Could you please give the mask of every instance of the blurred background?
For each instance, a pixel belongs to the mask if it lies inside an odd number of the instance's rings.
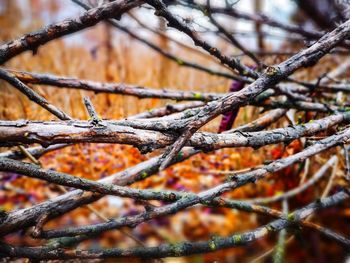
[[[35,55],[29,52],[20,55],[5,64],[5,68],[74,77],[95,81],[134,84],[146,87],[215,92],[228,92],[230,80],[191,69],[169,60],[133,38],[104,22],[94,27],[49,43],[39,48]],[[257,166],[267,161],[284,157],[297,152],[301,149],[300,141],[295,141],[287,146],[281,145],[270,146],[255,150],[246,148],[226,149],[193,157],[133,186],[143,188],[172,189],[199,192],[227,180],[225,172]],[[204,240],[216,235],[224,236],[252,229],[271,220],[263,216],[224,208],[204,208],[196,207],[166,218],[157,219],[140,225],[128,231],[148,246],[183,240]],[[150,158],[153,154],[141,155],[137,149],[123,145],[97,144],[79,144],[49,153],[39,159],[44,167],[95,180],[125,169]],[[98,113],[105,119],[119,119],[166,105],[171,100],[149,99],[138,99],[134,97],[110,94],[96,94],[86,91],[36,85],[31,87],[49,101],[75,118],[85,120],[89,118],[82,101],[84,96],[90,97]],[[81,14],[84,10],[69,0],[0,0],[0,42],[5,42],[54,22]],[[167,29],[163,20],[156,18],[151,10],[143,8],[123,17],[121,23],[135,33],[174,55],[215,70],[230,72],[204,53],[196,52],[144,28],[143,24],[163,32],[172,38],[191,47],[192,41],[186,36],[172,29]],[[5,212],[28,207],[61,194],[60,190],[45,182],[7,173],[1,173],[0,206]],[[324,239],[317,233],[303,230],[287,247],[286,262],[344,262],[347,256],[341,247]],[[281,0],[242,0],[235,3],[235,8],[249,13],[262,12],[282,22],[298,24],[321,31],[326,30],[329,25],[317,24],[307,12],[301,1]],[[270,262],[272,256],[258,257],[276,244],[276,236],[271,236],[244,247],[230,249],[209,254],[175,259],[163,259],[166,262]],[[50,120],[54,117],[30,101],[11,86],[0,80],[0,118],[8,120],[26,119],[33,120]],[[231,198],[252,198],[258,196],[273,196],[299,185],[301,167],[296,165],[272,175],[256,184],[243,187],[227,194]],[[264,39],[264,51],[275,52],[271,56],[260,56],[266,64],[277,64],[307,44],[299,37],[263,25]],[[239,51],[217,36],[207,18],[202,13],[185,8],[169,7],[182,19],[195,30],[200,32],[206,40],[221,49],[223,53],[241,58],[243,62],[250,63]],[[141,212],[143,207],[131,200],[114,197],[105,197],[92,205],[108,219]],[[247,47],[253,50],[259,50],[259,41],[255,33],[256,24],[218,16],[218,20],[228,29]],[[317,214],[317,222],[346,235],[350,234],[349,222],[350,210],[333,208]],[[48,228],[90,224],[100,222],[100,218],[84,206],[47,224]],[[80,248],[103,247],[127,247],[139,245],[131,238],[120,231],[110,231],[92,241],[81,243]],[[297,73],[298,79],[313,80],[322,72],[333,68],[342,61],[342,57],[323,59],[319,66]],[[326,179],[319,181],[315,187],[292,199],[290,209],[300,207],[316,199],[327,183]],[[260,114],[260,110],[248,106],[240,109],[235,127],[257,118]],[[339,2],[325,1],[313,1],[315,14],[318,10],[329,18]],[[22,245],[39,245],[41,241],[31,239],[21,233],[5,237],[11,243]],[[334,150],[313,158],[310,176],[327,160]],[[209,131],[217,131],[220,117],[203,128]],[[283,119],[270,128],[289,125],[287,120]],[[225,1],[215,0],[212,5],[222,6]],[[344,166],[341,160],[338,173],[340,177]],[[93,5],[99,1],[86,1]],[[280,205],[275,203],[274,208],[280,209]],[[0,148],[3,152],[9,148]]]

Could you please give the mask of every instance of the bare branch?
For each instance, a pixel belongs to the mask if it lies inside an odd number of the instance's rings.
[[[176,18],[172,15],[161,1],[155,0],[146,0],[145,2],[153,6],[156,10],[155,15],[164,17],[168,21],[168,25],[175,28],[189,36],[194,42],[194,44],[201,47],[210,54],[216,57],[223,64],[228,66],[233,69],[236,69],[241,75],[253,78],[257,78],[258,74],[246,66],[242,65],[239,61],[235,59],[229,58],[222,54],[217,48],[213,47],[209,44],[201,39],[199,37],[196,32],[193,31],[183,23]]]
[[[338,159],[336,156],[332,156],[317,172],[312,178],[303,184],[285,193],[276,196],[263,198],[257,198],[250,200],[243,200],[246,202],[257,204],[265,204],[273,202],[276,202],[289,199],[290,198],[301,193],[307,189],[311,186],[318,182],[318,180],[322,178],[326,173],[326,172],[330,166],[331,167],[336,163]]]
[[[294,212],[291,216],[292,220],[279,219],[272,222],[267,225],[248,232],[227,237],[217,237],[209,241],[191,242],[184,242],[172,245],[168,244],[155,247],[128,249],[124,250],[115,248],[106,250],[102,249],[88,250],[74,250],[66,251],[61,249],[57,250],[47,247],[27,248],[17,247],[2,243],[0,247],[0,254],[12,257],[22,257],[40,259],[61,259],[82,258],[86,259],[99,258],[127,258],[132,257],[153,258],[157,258],[173,256],[177,257],[187,255],[216,251],[217,250],[246,244],[254,241],[266,235],[283,229],[297,221],[305,218],[309,215],[321,209],[324,209],[344,201],[350,197],[344,190],[330,197],[322,199],[303,208]]]
[[[171,130],[167,129],[167,125],[163,123],[164,127],[156,127],[160,125],[158,120],[146,122],[144,120],[106,121],[101,119],[101,126],[97,126],[88,121],[49,122],[11,121],[0,121],[0,145],[17,145],[21,143],[27,144],[34,143],[39,143],[45,146],[62,143],[80,143],[84,142],[105,143],[117,143],[133,145],[139,148],[147,147],[150,150],[167,146],[172,144],[177,138],[176,134],[171,133]],[[254,132],[245,132],[237,131],[230,133],[217,134],[204,132],[197,132],[188,140],[187,145],[199,149],[212,150],[227,147],[252,147],[256,148],[270,144],[289,141],[305,136],[309,136],[325,130],[335,125],[343,123],[348,123],[350,119],[350,112],[345,112],[327,116],[327,117],[304,124],[284,128],[280,128],[268,131]],[[145,123],[145,130],[141,129],[143,123]],[[161,132],[163,128],[167,131]]]
[[[245,54],[253,60],[257,65],[259,67],[261,66],[261,62],[259,60],[252,52],[248,50],[231,34],[222,26],[218,23],[211,13],[211,11],[210,0],[207,0],[207,6],[205,12],[208,16],[211,22],[218,28],[219,32],[220,32],[229,39],[232,44],[239,49]]]
[[[55,106],[51,104],[44,98],[39,95],[19,80],[14,76],[6,71],[0,68],[0,78],[3,79],[9,83],[21,92],[31,100],[38,104],[39,105],[44,108],[57,117],[62,120],[68,120],[72,119],[71,117],[59,109]]]

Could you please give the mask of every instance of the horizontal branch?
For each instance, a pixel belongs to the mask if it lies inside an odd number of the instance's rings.
[[[69,143],[80,143],[84,142],[97,143],[116,143],[132,145],[138,147],[141,151],[146,152],[150,151],[170,145],[177,139],[177,135],[169,131],[165,132],[146,130],[124,126],[131,124],[138,125],[138,120],[131,120],[129,121],[102,121],[98,126],[88,121],[49,122],[33,121],[0,121],[0,145],[8,146],[13,145],[37,143],[47,146],[54,144]],[[205,132],[197,132],[187,141],[187,146],[190,146],[207,151],[228,147],[251,147],[256,148],[270,144],[291,141],[300,137],[313,135],[319,132],[324,131],[337,124],[346,123],[350,122],[350,112],[345,112],[328,116],[324,118],[307,123],[290,127],[280,128],[268,131],[254,132],[245,132],[237,131],[230,133],[217,134]],[[157,120],[153,125],[159,125]],[[148,124],[149,130],[152,126]]]
[[[131,116],[128,117],[128,119],[139,119],[154,118],[166,116],[175,113],[183,112],[184,111],[190,109],[198,108],[199,107],[204,106],[204,102],[196,101],[195,102],[179,104],[168,104],[164,107],[152,109],[146,112],[141,113]]]
[[[255,23],[267,25],[271,27],[278,28],[284,31],[301,35],[307,38],[313,39],[317,39],[322,37],[325,33],[319,31],[307,29],[301,26],[283,23],[274,19],[263,14],[251,14],[232,8],[211,7],[210,10],[213,13],[223,14],[240,19],[255,22]],[[202,6],[202,8],[206,8],[206,6]]]
[[[47,181],[54,184],[72,187],[93,192],[96,192],[107,195],[114,195],[122,197],[127,197],[142,200],[161,200],[166,202],[170,202],[191,196],[195,196],[195,194],[164,190],[158,191],[150,189],[148,190],[136,189],[93,181],[86,179],[55,171],[44,169],[36,165],[17,161],[5,158],[0,158],[0,171],[12,172]],[[334,156],[316,173],[315,177],[300,187],[285,194],[284,195],[273,198],[264,199],[244,200],[243,203],[260,203],[273,202],[287,198],[288,198],[304,190],[309,186],[315,183],[320,177],[324,175],[330,165],[338,159]]]
[[[270,124],[275,122],[281,118],[287,113],[287,109],[278,109],[270,111],[261,117],[247,124],[238,127],[228,131],[230,133],[237,131],[244,132],[260,131],[269,126]]]
[[[133,189],[126,187],[121,187],[95,182],[81,178],[74,178],[69,175],[49,170],[45,170],[41,169],[35,165],[23,163],[6,159],[0,159],[0,166],[2,171],[5,164],[6,170],[46,180],[49,182],[63,185],[77,187],[77,188],[95,191],[106,194],[116,195],[138,199],[155,199],[170,202],[191,196],[196,194],[173,191],[163,191],[141,190]],[[204,205],[228,207],[250,212],[254,212],[269,215],[275,217],[282,217],[282,214],[277,211],[272,210],[268,208],[250,204],[245,201],[240,201],[221,199],[215,199],[210,202],[203,202]],[[344,240],[334,233],[330,234],[328,230],[325,234],[344,244]],[[319,173],[323,174],[329,166],[329,161],[327,164],[321,168]],[[304,226],[315,229],[315,226],[307,224],[302,221],[300,223]],[[329,160],[331,161],[336,160],[336,156]],[[316,226],[317,231],[321,229]]]
[[[55,87],[80,89],[97,92],[127,95],[134,96],[140,98],[156,98],[178,100],[211,101],[221,98],[227,94],[221,93],[212,93],[193,91],[177,91],[173,89],[155,89],[134,85],[111,83],[96,82],[92,81],[66,77],[57,76],[46,74],[31,73],[27,72],[10,70],[5,70],[25,83],[29,84],[50,85]],[[302,110],[318,111],[323,112],[337,111],[342,110],[342,108],[315,102],[300,101],[299,99],[282,102],[280,101],[262,102],[267,98],[279,93],[298,96],[310,92],[310,88],[300,87],[293,85],[283,85],[275,87],[275,90],[271,89],[268,90],[259,95],[255,100],[250,103],[251,105],[260,106],[267,108],[294,108]],[[350,88],[345,85],[334,85],[330,86],[318,86],[314,91],[331,92],[335,93],[339,91],[350,92]],[[179,112],[188,108],[178,106],[179,109],[173,108],[174,112]],[[204,105],[196,104],[196,108]],[[187,107],[191,108],[195,107]]]
[[[52,199],[35,205],[31,207],[14,211],[8,214],[6,220],[3,220],[0,225],[0,235],[5,235],[14,231],[25,228],[32,225],[35,225],[41,214],[50,212],[48,219],[52,219],[75,209],[99,200],[104,195],[98,194],[94,194],[90,192],[85,192],[81,190],[74,190],[53,198]],[[157,156],[138,164],[123,171],[111,175],[100,180],[98,182],[107,183],[111,183],[122,186],[131,184],[137,181],[142,180],[155,174],[159,171],[159,163],[160,157]],[[181,153],[176,161],[176,162],[180,162],[200,152],[192,148],[185,148]]]
[[[43,155],[49,152],[64,148],[65,147],[69,146],[69,144],[56,144],[45,148],[40,146],[28,148],[25,150],[27,151],[33,156],[36,158],[40,158]],[[17,160],[21,160],[27,157],[22,151],[16,150],[18,151],[11,151],[1,152],[0,154],[0,158],[7,158]]]
[[[223,96],[225,94],[215,93],[207,93],[192,91],[180,91],[168,89],[154,89],[137,85],[130,85],[122,83],[104,83],[74,78],[62,77],[47,74],[27,73],[29,72],[7,70],[12,74],[25,83],[45,85],[49,85],[62,88],[69,88],[86,90],[98,93],[106,93],[128,95],[140,98],[156,98],[178,100],[185,100],[208,101],[216,99]]]
[[[175,244],[166,244],[155,247],[142,247],[127,249],[120,249],[116,248],[108,249],[76,250],[53,249],[49,247],[16,247],[5,243],[1,243],[0,250],[1,255],[5,256],[21,258],[46,259],[67,259],[80,258],[84,259],[103,258],[127,258],[134,257],[151,258],[176,257],[200,253],[211,252],[231,247],[244,245],[266,236],[268,234],[281,230],[298,221],[303,219],[319,210],[334,206],[344,201],[349,198],[349,194],[345,191],[341,191],[328,198],[321,199],[316,202],[312,203],[305,207],[296,211],[290,215],[290,220],[283,219],[279,219],[257,229],[240,234],[236,234],[228,237],[216,237],[208,241],[190,242],[183,242]]]
[[[51,170],[44,169],[37,165],[32,164],[9,159],[7,158],[0,158],[0,171],[7,172],[12,172],[43,180],[58,185],[66,186],[89,191],[96,193],[120,196],[121,197],[127,197],[135,199],[152,200],[172,201],[180,198],[183,194],[164,190],[162,191],[137,189],[94,181]]]
[[[164,107],[158,108],[134,115],[128,117],[128,119],[149,118],[160,117],[172,114],[173,113],[184,111],[184,110],[199,107],[204,105],[203,102],[190,102],[192,103],[176,104],[169,104]],[[47,147],[42,147],[40,146],[27,148],[26,150],[30,154],[36,158],[40,158],[43,155],[49,152],[57,150],[72,145],[70,144],[57,144]],[[13,151],[8,151],[0,153],[0,158],[8,158],[17,160],[21,160],[27,157],[22,151],[16,150],[11,150]],[[269,124],[264,121],[264,126]],[[260,125],[258,119],[256,125]],[[254,129],[254,126],[251,127]]]
[[[350,108],[337,106],[329,103],[310,102],[304,101],[300,101],[284,99],[280,100],[281,99],[271,99],[267,101],[258,100],[257,102],[251,103],[257,106],[264,107],[264,109],[295,109],[304,111],[308,111],[321,112],[327,113],[347,111]]]

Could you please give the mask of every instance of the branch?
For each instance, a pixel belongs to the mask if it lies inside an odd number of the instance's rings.
[[[263,14],[250,14],[233,8],[229,8],[211,7],[210,11],[213,13],[217,13],[226,15],[245,20],[254,22],[258,24],[264,24],[273,27],[278,28],[287,32],[301,35],[307,38],[313,39],[317,39],[323,37],[324,33],[314,30],[307,29],[300,26],[299,25],[285,24]],[[201,8],[205,8],[204,4]]]
[[[231,58],[229,58],[224,55],[216,48],[199,38],[196,32],[193,31],[183,23],[181,22],[171,14],[166,7],[161,1],[157,0],[146,0],[145,2],[152,6],[156,9],[155,15],[164,17],[168,22],[168,26],[175,28],[189,36],[194,42],[195,45],[201,47],[210,54],[215,57],[223,64],[228,66],[232,69],[236,69],[241,75],[253,78],[253,79],[258,78],[258,74],[252,70],[248,67],[242,64],[238,60]]]
[[[276,202],[289,199],[301,193],[307,189],[311,186],[317,183],[319,179],[320,179],[325,175],[328,168],[333,166],[338,160],[337,156],[334,155],[322,166],[312,178],[303,184],[298,187],[277,196],[261,198],[257,198],[249,200],[243,200],[246,202],[257,204],[266,204],[274,202]]]
[[[273,262],[276,263],[282,263],[283,261],[284,256],[285,252],[285,243],[286,239],[287,231],[286,229],[281,229],[278,236],[277,246],[276,244],[276,250],[273,258]],[[283,199],[282,203],[283,211],[283,215],[286,217],[288,217],[288,204],[287,199]]]
[[[287,110],[285,109],[277,109],[269,112],[263,116],[249,123],[233,129],[228,131],[228,133],[231,133],[236,131],[245,132],[259,131],[262,130],[270,125],[270,124],[275,122],[281,118],[286,114]]]
[[[301,220],[321,209],[324,209],[338,204],[349,198],[348,192],[342,191],[334,195],[320,200],[294,212],[291,217],[293,220],[278,219],[264,226],[260,227],[255,230],[227,237],[216,237],[209,241],[189,242],[185,242],[174,244],[167,244],[154,247],[144,248],[140,247],[129,249],[120,249],[116,248],[108,249],[80,250],[73,250],[67,251],[62,249],[56,250],[49,247],[17,247],[3,243],[0,245],[0,252],[3,256],[32,258],[39,259],[65,259],[80,258],[85,259],[100,258],[125,258],[136,257],[149,258],[176,257],[188,255],[215,251],[231,247],[244,245],[261,238],[268,234],[282,230],[295,222]]]
[[[23,82],[32,84],[49,85],[61,88],[69,88],[86,90],[95,92],[96,93],[106,93],[128,95],[140,98],[156,98],[178,100],[210,101],[223,96],[225,94],[215,93],[207,93],[192,91],[180,91],[165,89],[156,89],[135,85],[130,85],[122,83],[104,83],[74,78],[64,77],[45,74],[32,73],[20,71],[7,70]]]
[[[26,83],[44,85],[50,85],[56,87],[79,89],[91,91],[98,93],[107,93],[128,95],[140,98],[156,98],[178,100],[213,101],[226,95],[222,93],[210,93],[194,91],[179,91],[167,89],[161,89],[161,90],[135,85],[129,85],[121,83],[104,83],[65,77],[57,76],[46,74],[31,73],[27,72],[10,70],[6,69],[8,73],[13,75],[20,80]],[[279,102],[270,102],[264,103],[265,98],[273,97],[277,93],[299,95],[310,92],[310,88],[314,89],[314,91],[318,91],[335,93],[341,91],[349,93],[350,89],[347,85],[342,84],[329,86],[323,85],[317,87],[310,83],[302,83],[308,87],[308,88],[292,84],[276,86],[275,90],[269,89],[258,96],[250,104],[257,106],[262,106],[266,108],[296,108],[302,110],[329,112],[331,107],[333,111],[339,111],[339,108],[330,106],[328,107],[322,104],[300,101],[299,99],[288,101],[283,103]],[[175,112],[179,112],[182,107],[179,105],[179,110],[175,110]],[[193,104],[200,106],[205,106],[198,104]],[[182,109],[187,109],[187,106]],[[159,111],[164,111],[165,109]]]
[[[59,109],[55,106],[49,103],[46,99],[42,97],[23,83],[14,76],[6,71],[0,68],[0,78],[6,81],[25,95],[27,98],[36,103],[54,115],[58,118],[62,120],[71,120],[72,118],[68,115]]]
[[[26,149],[30,154],[36,158],[38,158],[47,153],[53,151],[69,146],[69,144],[56,144],[46,148],[40,147],[42,146],[28,148]],[[21,151],[6,151],[8,152],[4,152],[0,153],[0,158],[8,158],[12,159],[19,160],[26,158],[26,155]]]
[[[106,121],[102,119],[99,127],[88,121],[49,122],[11,121],[0,121],[0,145],[12,145],[38,143],[47,146],[60,143],[80,143],[84,142],[97,143],[117,143],[133,145],[144,151],[149,151],[170,145],[177,139],[177,135],[168,130],[163,132],[151,130],[149,129],[167,129],[167,125],[163,123],[165,127],[157,127],[161,121],[153,121],[146,123],[145,130],[140,129],[144,120]],[[311,122],[290,127],[280,128],[268,131],[254,132],[244,132],[238,131],[230,133],[217,134],[205,132],[197,132],[188,140],[187,145],[206,151],[228,147],[252,147],[256,148],[270,144],[291,141],[300,137],[313,135],[319,132],[324,131],[337,124],[346,123],[350,122],[350,112],[345,112],[328,116]],[[135,128],[129,127],[129,125],[137,127]]]
[[[234,46],[240,50],[246,55],[252,59],[257,65],[259,68],[262,64],[260,60],[250,51],[243,46],[239,41],[222,26],[218,23],[211,13],[210,5],[210,1],[208,0],[207,1],[207,6],[205,10],[206,11],[205,13],[209,18],[212,24],[214,25],[218,28],[219,32],[223,34]]]
[[[205,53],[198,49],[192,46],[185,44],[185,43],[178,40],[177,39],[170,36],[161,30],[155,29],[149,26],[145,23],[143,22],[136,16],[130,12],[127,14],[133,19],[142,27],[147,30],[164,38],[169,41],[174,42],[174,43],[182,48],[189,50],[189,51],[198,55],[206,58],[218,63],[218,65],[222,66],[222,65],[210,55],[206,53]]]
[[[22,162],[5,158],[0,158],[0,170],[4,172],[13,172],[42,180],[59,185],[71,187],[107,195],[114,195],[122,197],[127,197],[135,199],[148,200],[160,200],[168,202],[178,199],[185,195],[185,194],[178,192],[163,190],[165,191],[145,190],[137,189],[109,184],[98,182],[74,176],[67,174],[41,168],[40,166],[29,163]]]
[[[179,104],[168,104],[164,107],[149,110],[149,111],[138,114],[128,117],[128,119],[141,119],[159,117],[166,116],[171,114],[185,111],[185,110],[197,108],[203,106],[204,106],[204,102],[197,101],[195,102]]]
[[[0,235],[10,233],[17,229],[21,229],[36,224],[39,216],[47,211],[51,211],[50,219],[54,218],[80,207],[91,203],[100,199],[104,195],[83,192],[82,190],[75,190],[67,193],[29,208],[19,210],[8,214],[9,221],[3,222],[0,226]],[[112,183],[116,185],[122,185],[120,186],[131,184],[137,181],[142,180],[158,172],[159,168],[159,161],[160,157],[156,157],[140,163],[119,173],[113,174],[99,181],[105,183]],[[176,161],[180,162],[199,152],[199,151],[192,148],[184,148]],[[6,228],[2,228],[3,225]]]

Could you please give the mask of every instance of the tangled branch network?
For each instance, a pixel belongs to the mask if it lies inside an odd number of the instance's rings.
[[[72,0],[85,11],[80,16],[49,25],[35,32],[29,33],[0,46],[0,79],[25,95],[31,102],[39,105],[57,118],[51,121],[29,120],[0,120],[0,147],[19,147],[22,151],[12,150],[0,153],[0,171],[14,173],[46,181],[64,188],[75,188],[29,208],[0,213],[0,236],[4,237],[22,230],[30,229],[31,238],[43,240],[45,245],[33,247],[17,246],[4,241],[0,242],[0,256],[6,258],[27,258],[36,260],[63,259],[148,258],[178,257],[187,255],[210,252],[238,246],[245,246],[273,233],[280,233],[276,258],[285,245],[286,229],[300,228],[318,232],[346,249],[350,249],[350,240],[345,236],[310,221],[313,214],[319,210],[334,207],[350,198],[349,188],[342,186],[331,192],[334,176],[330,176],[330,183],[316,201],[290,212],[286,209],[280,211],[269,207],[271,203],[282,202],[285,209],[289,200],[313,186],[343,159],[349,168],[348,147],[341,148],[350,140],[350,113],[347,103],[338,103],[336,98],[350,93],[349,84],[340,79],[350,68],[350,59],[344,59],[334,70],[311,81],[299,80],[294,74],[313,67],[325,56],[343,57],[349,51],[350,21],[345,19],[325,32],[282,23],[262,14],[250,14],[242,12],[233,6],[222,7],[190,1],[130,0],[111,1],[94,7],[82,1]],[[45,50],[45,45],[54,40],[96,25],[104,20],[114,28],[121,31],[180,66],[196,70],[241,84],[240,88],[229,93],[181,91],[169,88],[159,89],[132,84],[99,82],[83,79],[15,70],[7,67],[6,62],[27,51]],[[196,206],[225,207],[245,212],[263,214],[273,220],[255,229],[230,236],[216,236],[211,239],[193,242],[185,241],[174,244],[170,243],[153,247],[142,244],[138,247],[126,248],[97,248],[88,250],[78,249],[81,242],[100,236],[103,232],[135,226],[158,218],[172,215]],[[298,139],[303,145],[299,152],[245,170],[231,172],[227,181],[197,193],[162,189],[139,189],[131,186],[197,154],[211,152],[224,148],[247,147],[259,148],[280,143],[287,144]],[[107,143],[133,145],[144,154],[155,151],[158,155],[116,174],[112,174],[98,181],[81,178],[73,175],[42,168],[38,159],[46,153],[79,143]],[[108,120],[101,118],[88,97],[83,100],[90,119],[86,120],[75,119],[32,89],[32,85],[46,85],[54,87],[133,96],[139,98],[155,98],[172,100],[176,103],[118,120]],[[305,45],[279,64],[268,65],[261,58],[270,55],[259,51],[250,50],[219,21],[218,16],[224,16],[228,19],[242,20],[277,28],[292,35]],[[269,175],[297,164],[308,164],[312,158],[332,149],[333,154],[312,177],[301,181],[299,186],[279,196],[241,200],[225,198],[224,194],[247,185],[266,179]],[[131,198],[140,202],[145,208],[144,212],[112,219],[106,218],[102,223],[49,230],[45,224],[76,209],[93,203],[107,195]],[[215,30],[215,36],[224,40],[242,53],[252,64],[245,64],[237,58],[225,54],[217,47],[208,43],[200,33],[193,30],[187,23],[172,12],[171,5],[202,11]],[[140,26],[154,34],[165,37],[187,51],[213,60],[220,66],[219,70],[176,56],[119,22],[124,15],[136,20]],[[163,32],[144,23],[133,13],[133,9],[141,9],[165,20],[168,27],[177,30],[191,39],[194,46],[182,43]],[[231,129],[238,109],[250,106],[265,112],[257,119]],[[226,114],[230,123],[219,133],[199,130],[222,114]],[[292,119],[289,114],[298,111],[314,114],[315,118],[308,122],[298,122]],[[291,120],[290,126],[266,129],[286,116]],[[261,43],[270,36],[258,31]],[[160,206],[150,205],[150,200],[162,201]]]

